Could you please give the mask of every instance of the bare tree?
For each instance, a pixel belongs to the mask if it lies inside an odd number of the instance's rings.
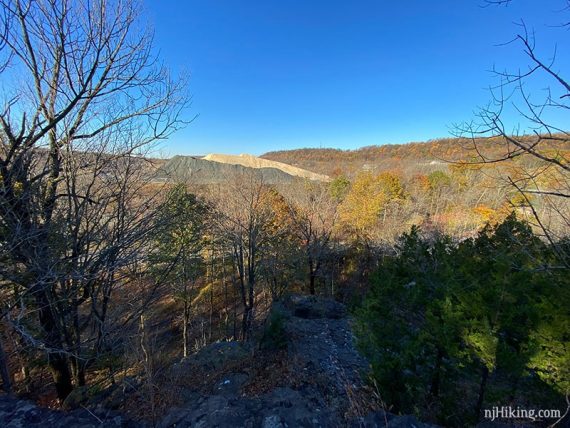
[[[216,210],[214,217],[218,230],[218,234],[223,237],[233,256],[243,309],[242,326],[241,332],[243,341],[247,339],[253,322],[255,297],[260,274],[261,263],[265,248],[272,237],[271,233],[274,215],[271,205],[272,192],[264,183],[260,176],[254,173],[244,173],[236,177],[233,177],[229,185],[219,188],[211,198]]]
[[[65,399],[75,385],[85,384],[85,368],[103,350],[110,328],[107,321],[109,304],[114,287],[125,284],[141,266],[149,233],[154,192],[146,185],[152,172],[140,155],[154,142],[169,135],[180,124],[179,113],[185,102],[181,91],[183,82],[173,80],[152,54],[152,35],[140,26],[138,19],[139,5],[134,1],[0,0],[4,12],[0,26],[7,29],[0,37],[0,63],[5,65],[0,76],[4,91],[0,116],[0,228],[1,232],[0,273],[3,295],[11,296],[11,304],[2,312],[13,328],[32,346],[45,352],[60,400]]]
[[[301,252],[298,238],[294,232],[295,227],[290,214],[290,202],[284,197],[283,193],[291,185],[286,185],[278,189],[274,188],[270,190],[271,207],[273,212],[272,227],[268,230],[272,237],[264,248],[260,272],[272,300],[279,300],[291,284],[298,278],[303,278],[304,272],[298,268],[303,264],[304,256]]]
[[[313,296],[316,292],[316,280],[330,251],[331,240],[338,216],[338,200],[331,195],[328,184],[315,182],[303,181],[296,186],[283,190],[288,197],[288,208],[290,217],[293,224],[293,231],[304,251],[309,283],[309,291]]]
[[[519,45],[527,59],[527,65],[516,72],[493,70],[499,82],[491,88],[492,100],[486,107],[480,109],[475,120],[455,127],[459,136],[468,137],[471,147],[477,158],[475,162],[490,164],[502,164],[510,160],[519,168],[502,171],[505,182],[521,195],[532,219],[557,251],[561,261],[568,267],[568,254],[563,254],[563,249],[556,244],[570,229],[570,168],[567,150],[570,143],[570,134],[567,129],[567,114],[570,109],[570,82],[557,65],[557,55],[566,53],[565,49],[558,51],[555,46],[546,56],[538,46],[535,33],[522,20],[518,25],[519,31],[513,40],[506,45]],[[560,31],[562,47],[568,44],[568,27],[570,19],[566,19],[552,27],[550,31]],[[489,0],[486,5],[508,5],[511,0]],[[561,14],[570,12],[570,2],[564,0],[561,4]],[[518,115],[520,123],[508,125],[510,115]]]

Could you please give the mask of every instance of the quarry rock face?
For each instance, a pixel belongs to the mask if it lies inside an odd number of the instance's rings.
[[[218,154],[210,154],[202,158],[205,160],[227,164],[240,165],[245,167],[258,169],[263,168],[272,168],[280,170],[290,175],[317,181],[330,181],[329,177],[325,175],[316,173],[300,168],[284,163],[262,158],[247,154],[236,155]]]
[[[301,179],[307,179],[317,181],[330,181],[329,177],[289,165],[260,158],[250,155],[242,155],[238,156],[230,155],[212,154],[204,157],[184,156],[175,156],[164,163],[157,171],[155,181],[173,181],[193,183],[198,185],[209,184],[223,184],[243,176],[247,177],[252,175],[267,184],[286,184]]]
[[[175,156],[164,164],[157,172],[155,179],[159,181],[167,181],[186,182],[199,185],[206,184],[221,184],[229,182],[241,176],[248,176],[252,174],[257,178],[262,179],[265,184],[275,184],[290,183],[296,178],[276,168],[262,168],[258,169],[250,168],[240,165],[215,162],[206,160],[202,158],[187,156]]]

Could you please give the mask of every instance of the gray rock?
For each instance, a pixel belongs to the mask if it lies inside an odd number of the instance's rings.
[[[282,419],[280,416],[276,415],[271,415],[269,416],[268,416],[263,419],[262,428],[284,428],[288,426]]]
[[[409,415],[397,416],[381,410],[379,411],[371,412],[364,417],[353,419],[348,426],[357,428],[437,428],[437,426],[418,421],[414,416]]]
[[[308,319],[323,319],[321,318],[338,319],[345,318],[347,315],[346,307],[340,303],[331,299],[314,296],[300,295],[291,295],[284,299],[284,304],[296,317]]]
[[[225,341],[221,342],[215,342],[203,348],[191,357],[187,362],[200,367],[204,370],[215,370],[224,367],[230,362],[236,362],[249,357],[252,351],[252,346],[246,343],[235,341]]]
[[[425,424],[418,421],[414,416],[410,415],[395,417],[389,421],[387,427],[390,428],[428,428],[432,425]]]
[[[231,396],[238,395],[241,387],[249,378],[248,374],[242,373],[232,373],[222,379],[214,388],[213,394],[229,395]]]
[[[110,411],[88,410],[84,408],[67,412],[63,411],[58,411],[40,407],[31,402],[0,395],[0,426],[7,428],[42,427],[64,427],[68,428],[101,427],[144,427],[145,425],[141,423],[136,423]]]

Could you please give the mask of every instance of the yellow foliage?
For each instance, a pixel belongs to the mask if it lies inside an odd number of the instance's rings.
[[[23,183],[18,181],[19,182],[15,182],[13,187],[15,195],[21,195],[21,194],[23,191]]]
[[[355,179],[348,194],[340,208],[340,216],[341,222],[348,226],[361,232],[367,231],[376,224],[381,213],[388,203],[403,201],[405,198],[405,193],[400,179],[396,174],[389,172],[385,172],[376,176],[369,172],[365,172],[358,175]]]
[[[473,210],[480,218],[484,224],[492,221],[496,214],[495,210],[485,205],[477,205]]]
[[[491,208],[485,205],[479,205],[473,209],[480,219],[482,224],[488,223],[492,224],[496,224],[502,222],[512,211],[512,206],[509,202],[505,202],[500,208],[496,209]]]

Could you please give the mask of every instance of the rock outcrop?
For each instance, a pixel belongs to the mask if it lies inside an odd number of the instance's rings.
[[[411,416],[398,417],[380,410],[367,408],[366,397],[370,392],[365,386],[361,376],[367,371],[367,363],[356,351],[349,318],[345,306],[332,300],[308,296],[294,295],[274,305],[269,320],[279,320],[287,344],[284,351],[251,349],[248,345],[231,342],[214,344],[200,351],[194,358],[180,364],[177,369],[183,372],[196,370],[201,371],[233,361],[236,368],[218,377],[210,388],[210,393],[186,394],[188,399],[164,418],[160,427],[258,427],[266,428],[289,427],[409,427],[424,428],[430,426],[421,423]],[[281,355],[280,361],[270,360],[276,355]],[[263,370],[263,365],[268,365],[267,370]],[[271,329],[273,335],[277,329]]]
[[[53,427],[78,428],[95,427],[122,427],[126,428],[143,426],[140,423],[129,420],[123,416],[111,411],[99,409],[90,409],[84,408],[67,412],[52,410],[40,407],[29,401],[12,398],[4,395],[0,395],[0,426],[4,428]]]
[[[207,346],[192,356],[171,367],[172,393],[177,399],[176,405],[165,413],[158,423],[159,427],[246,427],[273,428],[296,427],[430,427],[411,416],[395,416],[383,411],[374,400],[372,391],[366,387],[363,376],[367,370],[367,363],[355,349],[350,319],[344,306],[330,299],[294,295],[274,304],[265,333],[260,344],[236,342],[218,342]],[[62,426],[69,427],[92,426],[148,426],[145,422],[133,422],[104,409],[101,405],[89,410],[85,407],[67,412],[39,408],[31,403],[2,397],[0,401],[0,426],[12,427],[39,426]]]

